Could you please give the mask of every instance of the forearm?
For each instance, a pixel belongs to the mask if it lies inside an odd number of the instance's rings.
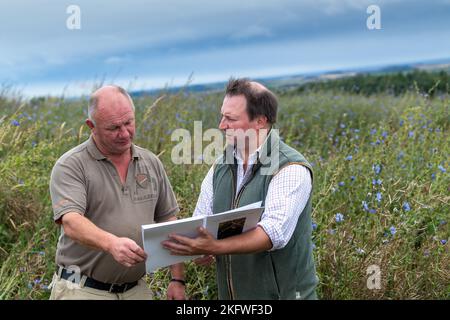
[[[239,235],[215,241],[215,246],[210,253],[214,255],[229,254],[240,254],[260,252],[269,250],[273,247],[270,239],[262,228],[259,226],[252,230]]]
[[[93,223],[90,220],[79,214],[74,212],[71,212],[64,215],[62,219],[62,223],[64,230],[67,236],[83,245],[87,246],[91,248],[108,252],[110,251],[110,245],[116,236],[103,230],[99,228]]]
[[[177,279],[184,280],[185,275],[184,268],[184,264],[182,263],[178,263],[180,264],[171,265],[170,267],[171,277]]]

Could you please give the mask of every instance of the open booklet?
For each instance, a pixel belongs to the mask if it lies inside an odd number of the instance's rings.
[[[242,233],[255,228],[260,219],[264,210],[261,206],[262,202],[257,202],[236,209],[208,216],[198,216],[166,222],[146,225],[142,225],[142,236],[145,252],[147,253],[146,270],[149,274],[153,272],[158,268],[165,267],[185,261],[194,259],[201,256],[196,255],[192,256],[181,256],[171,255],[169,250],[163,249],[161,242],[167,240],[169,234],[178,234],[193,238],[198,236],[197,228],[201,226],[205,228],[217,239],[221,239]]]

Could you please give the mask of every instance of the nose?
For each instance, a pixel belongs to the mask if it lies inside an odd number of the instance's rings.
[[[127,138],[130,137],[130,134],[125,125],[122,125],[120,128],[119,136],[123,138]]]
[[[219,123],[219,129],[223,130],[227,129],[228,126],[226,121],[224,117],[222,117]]]

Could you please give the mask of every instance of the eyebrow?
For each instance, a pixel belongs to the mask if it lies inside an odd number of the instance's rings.
[[[221,113],[222,116],[227,117],[236,117],[236,115],[228,112],[224,113]]]
[[[107,126],[107,128],[113,128],[120,127],[121,125],[131,121],[135,120],[135,117],[131,117],[126,120],[120,123],[113,123]]]

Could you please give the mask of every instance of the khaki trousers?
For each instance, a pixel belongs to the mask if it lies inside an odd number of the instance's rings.
[[[50,300],[152,300],[152,293],[147,284],[143,278],[139,280],[137,285],[123,293],[111,293],[107,291],[95,289],[83,286],[82,285],[73,283],[64,279],[58,278],[58,274],[54,274],[51,285],[52,289],[50,297]]]

